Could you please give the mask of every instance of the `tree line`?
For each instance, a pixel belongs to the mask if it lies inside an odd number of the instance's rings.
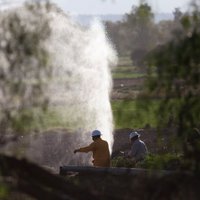
[[[187,13],[182,13],[179,8],[175,8],[173,15],[173,20],[163,20],[157,23],[155,21],[155,15],[152,10],[150,5],[148,3],[144,3],[137,7],[133,6],[130,13],[125,14],[123,20],[115,22],[107,21],[105,23],[106,29],[109,37],[113,43],[120,56],[130,56],[134,65],[138,67],[142,70],[145,65],[145,59],[152,51],[173,39],[182,32],[183,27],[182,26],[181,21],[183,17]]]

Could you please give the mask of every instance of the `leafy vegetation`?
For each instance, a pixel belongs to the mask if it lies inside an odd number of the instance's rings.
[[[153,57],[151,61],[151,66],[156,67],[157,76],[149,74],[147,85],[148,90],[146,93],[148,99],[155,95],[161,99],[159,107],[157,120],[159,127],[165,127],[169,118],[176,130],[176,135],[180,144],[181,143],[184,154],[186,160],[191,161],[190,169],[197,171],[200,171],[200,161],[199,157],[200,149],[200,105],[199,101],[200,91],[200,61],[199,57],[200,49],[200,32],[199,28],[200,22],[200,13],[197,6],[193,12],[193,13],[186,15],[182,18],[182,31],[178,38],[162,47]]]
[[[158,29],[152,32],[152,35],[157,35],[157,44],[148,55],[142,58],[149,67],[147,70],[147,81],[144,88],[144,92],[140,93],[137,101],[130,103],[131,101],[125,100],[122,102],[113,102],[112,104],[115,121],[117,127],[130,127],[138,128],[145,127],[147,124],[154,127],[158,126],[158,132],[162,132],[162,128],[170,127],[176,132],[176,136],[174,145],[178,147],[182,146],[179,153],[185,155],[181,158],[184,162],[182,163],[187,163],[188,169],[199,171],[200,167],[200,161],[199,157],[200,147],[200,120],[199,85],[200,78],[199,69],[200,29],[199,31],[200,19],[200,13],[199,8],[195,2],[193,4],[193,11],[190,13],[182,13],[179,9],[175,9],[173,21],[162,22],[156,25]],[[150,11],[147,4],[143,4],[138,7],[134,8],[122,24],[115,24],[119,27],[127,23],[130,27],[134,28],[133,21],[136,25],[137,19],[140,19],[139,14],[143,13],[138,11],[148,11],[149,15],[142,15],[151,21]],[[135,29],[136,33],[131,38],[130,44],[134,44],[135,35],[139,34],[139,29]],[[135,75],[134,67],[130,73],[133,79]],[[146,46],[141,44],[142,51],[146,50]],[[119,73],[120,77],[122,75],[120,71]],[[142,28],[142,24],[138,25]],[[157,163],[156,159],[152,159]],[[128,29],[126,29],[127,33],[128,36]]]
[[[48,100],[45,94],[46,79],[51,76],[51,67],[48,63],[48,53],[45,49],[45,42],[50,35],[50,30],[48,25],[49,21],[45,14],[50,8],[50,4],[39,4],[41,3],[31,4],[27,3],[25,9],[22,9],[21,12],[17,12],[14,9],[8,13],[1,12],[0,21],[1,30],[0,39],[1,43],[0,48],[0,57],[1,61],[0,74],[1,79],[0,82],[0,119],[1,139],[8,133],[14,133],[14,134],[27,132],[27,128],[32,122],[36,114],[29,111],[36,107],[44,111],[47,107]]]
[[[114,167],[120,167],[133,168],[135,167],[135,163],[129,159],[127,159],[122,156],[120,156],[113,158],[111,161],[111,166]]]
[[[154,170],[158,169],[159,170],[180,170],[183,166],[181,162],[182,160],[181,156],[179,155],[168,153],[166,154],[157,155],[155,154],[149,154],[145,159],[145,160],[139,163],[138,162],[138,167]]]
[[[182,159],[180,155],[169,153],[165,153],[167,154],[148,154],[144,160],[137,163],[134,162],[129,159],[122,156],[119,156],[112,159],[112,165],[113,167],[117,167],[136,168],[134,167],[147,169],[154,170],[179,170],[182,168],[184,168],[184,164],[182,163]],[[186,164],[185,165],[186,167]]]

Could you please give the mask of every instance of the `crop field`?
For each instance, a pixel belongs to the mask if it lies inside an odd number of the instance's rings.
[[[155,100],[152,100],[151,105],[152,105],[150,109],[148,111],[145,109],[145,105],[142,109],[142,107],[138,108],[138,102],[135,100],[114,100],[116,101],[112,101],[112,107],[115,125],[115,128],[135,128],[154,127],[156,126],[156,111],[158,107],[159,101]],[[145,104],[145,100],[143,103]],[[139,102],[140,104],[142,103],[140,102]]]
[[[145,77],[145,73],[141,72],[141,70],[140,70],[135,66],[133,66],[131,59],[127,56],[123,57],[120,57],[119,60],[117,67],[115,67],[112,71],[112,75],[113,79],[117,79],[122,78],[120,79],[132,78],[136,78]]]
[[[157,100],[152,100],[151,104],[151,108],[147,111],[145,107],[145,101],[141,99],[139,103],[136,99],[141,90],[142,90],[146,75],[143,73],[136,67],[132,65],[131,60],[127,57],[120,57],[118,66],[112,71],[114,85],[112,95],[112,102],[111,100],[113,114],[114,118],[115,126],[116,129],[121,128],[142,128],[147,126],[156,127],[156,116],[155,112],[158,107],[159,101]],[[138,106],[139,104],[144,106]]]
[[[125,66],[118,65],[118,67],[112,71],[112,73],[113,79],[124,78],[136,78],[145,77],[145,74],[141,72],[137,72],[137,68],[133,66],[127,65],[123,65]]]

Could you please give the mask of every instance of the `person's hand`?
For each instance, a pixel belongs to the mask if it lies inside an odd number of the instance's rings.
[[[78,151],[76,148],[74,151],[74,153],[75,155]]]

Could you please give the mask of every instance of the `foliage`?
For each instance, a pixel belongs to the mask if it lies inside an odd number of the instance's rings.
[[[132,61],[134,65],[139,66],[143,66],[144,62],[143,62],[146,55],[149,51],[155,47],[157,43],[156,40],[158,37],[158,32],[157,27],[154,21],[154,15],[152,11],[150,6],[146,3],[142,3],[139,7],[133,7],[130,13],[125,14],[123,21],[120,21],[116,23],[110,22],[105,23],[108,34],[112,41],[115,45],[120,55],[127,55],[131,56]]]
[[[19,8],[10,10],[1,11],[0,16],[0,42],[0,60],[1,64],[0,69],[0,126],[2,136],[8,133],[22,133],[27,132],[30,124],[35,117],[38,117],[38,112],[35,116],[35,113],[30,111],[33,108],[37,107],[41,109],[46,109],[48,100],[45,93],[45,87],[48,82],[46,80],[50,78],[51,72],[51,68],[48,62],[48,53],[45,47],[45,42],[50,35],[49,20],[46,14],[51,8],[49,3],[38,3],[27,3],[24,8]]]
[[[111,160],[112,167],[117,167],[136,168],[141,168],[153,170],[176,170],[184,168],[186,166],[183,162],[182,164],[182,158],[180,155],[168,153],[164,153],[166,154],[148,154],[143,161],[138,162],[136,163],[129,159],[122,156],[120,156],[116,157]]]
[[[145,160],[139,163],[138,163],[137,167],[139,167],[149,169],[156,170],[154,169],[167,170],[177,170],[181,168],[181,156],[174,154],[168,153],[166,154],[160,154],[162,155],[154,154],[150,154],[146,156]]]
[[[8,189],[5,185],[0,182],[0,199],[5,199],[7,197],[8,193]]]
[[[112,167],[116,167],[135,168],[141,168],[153,170],[173,170],[184,169],[187,167],[187,163],[184,163],[181,155],[169,153],[159,154],[151,154],[149,153],[145,158],[144,160],[136,163],[130,159],[120,156],[114,157],[111,161],[111,163]]]
[[[129,37],[127,37],[127,32],[126,27],[124,23],[120,21],[115,23],[114,22],[106,21],[105,24],[106,30],[110,39],[114,45],[114,46],[120,55],[125,55],[129,53]]]
[[[151,50],[155,45],[155,35],[151,33],[156,33],[156,27],[153,20],[154,19],[154,15],[151,10],[151,8],[147,3],[143,3],[138,7],[133,7],[133,8],[130,14],[126,14],[126,19],[127,19],[126,23],[129,31],[131,32],[131,36],[130,40],[131,40],[130,46],[131,52],[131,58],[134,64],[138,66],[142,66],[143,64],[144,59],[149,50]]]
[[[182,145],[186,157],[189,146],[193,146],[193,150],[188,159],[191,160],[191,169],[200,170],[200,162],[199,157],[200,149],[199,145],[200,135],[199,131],[200,125],[200,103],[199,99],[200,93],[200,61],[199,57],[200,51],[200,32],[199,28],[200,22],[200,12],[196,9],[191,15],[185,16],[182,21],[182,24],[184,28],[184,33],[174,40],[165,45],[156,54],[151,61],[151,66],[147,84],[149,90],[147,92],[150,97],[155,96],[160,97],[161,101],[158,112],[157,120],[160,128],[166,125],[170,118],[170,122],[177,128],[177,137]],[[193,135],[197,135],[196,139],[193,140]],[[193,160],[195,163],[195,167],[193,167]],[[152,75],[151,71],[154,71],[154,75]],[[155,77],[155,68],[157,74]]]
[[[122,156],[120,156],[113,158],[111,161],[111,166],[114,167],[122,167],[131,168],[135,167],[135,162],[134,162],[130,159],[126,158]]]
[[[131,11],[125,15],[122,21],[115,22],[105,22],[105,23],[109,38],[111,39],[120,55],[127,55],[131,58],[134,65],[138,67],[142,71],[146,71],[147,57],[153,50],[158,48],[162,48],[162,45],[183,35],[184,31],[183,23],[182,25],[181,21],[187,16],[187,13],[183,14],[179,8],[175,8],[174,13],[173,11],[174,19],[172,20],[162,20],[157,23],[154,19],[154,14],[151,8],[144,0],[139,6],[135,7],[133,6]]]
[[[144,64],[145,59],[148,54],[148,51],[145,49],[141,47],[142,48],[134,49],[131,53],[131,58],[134,64],[134,65],[139,66],[143,66]]]

